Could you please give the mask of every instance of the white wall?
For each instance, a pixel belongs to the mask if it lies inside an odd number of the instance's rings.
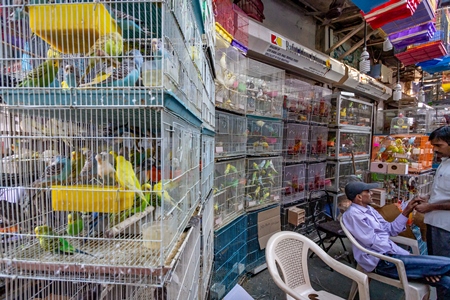
[[[263,24],[264,26],[283,36],[311,49],[315,49],[315,44],[316,24],[313,18],[308,16],[304,16],[304,11],[301,10],[293,5],[290,1],[276,0],[263,0],[265,21],[264,19]]]

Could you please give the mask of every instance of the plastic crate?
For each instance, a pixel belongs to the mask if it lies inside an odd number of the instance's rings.
[[[285,71],[281,69],[250,59],[249,58],[247,77],[248,82],[247,89],[247,114],[250,115],[277,118],[281,119],[284,99],[283,92],[283,86],[285,79]]]
[[[348,160],[352,158],[352,153],[355,159],[365,159],[369,158],[370,154],[371,136],[371,132],[355,132],[354,130],[344,129],[330,129],[328,133],[327,151],[328,159],[337,160]]]
[[[247,119],[247,155],[278,155],[282,153],[283,133],[283,123],[281,120],[277,120],[262,118],[248,116]]]
[[[310,126],[310,132],[308,157],[308,161],[321,161],[326,160],[327,156],[327,142],[329,131],[327,127],[321,126]]]
[[[201,138],[202,147],[201,158],[201,168],[200,172],[201,180],[201,198],[202,202],[206,200],[212,189],[214,182],[214,144],[215,140],[213,136],[203,133],[206,131],[203,131]]]
[[[263,15],[264,6],[261,0],[238,0],[236,4],[242,9],[244,13],[248,15],[250,17],[262,23],[265,18],[264,13]]]
[[[245,272],[247,252],[247,215],[243,215],[219,230],[214,232],[214,267],[212,280],[210,288],[210,295],[211,299],[222,299],[234,286]]]
[[[246,205],[247,209],[257,209],[280,201],[282,185],[282,180],[281,176],[282,170],[282,156],[277,156],[275,157],[247,157],[247,180],[245,194]]]
[[[409,17],[402,19],[396,20],[382,26],[383,31],[388,35],[397,32],[404,30],[411,26],[413,24],[420,24],[428,22],[434,19],[436,12],[436,7],[437,1],[431,0],[422,0],[413,15]]]
[[[282,197],[281,203],[286,204],[305,198],[305,188],[306,172],[306,168],[305,164],[297,164],[293,165],[288,165],[284,166],[283,176]]]
[[[216,158],[242,155],[246,155],[247,141],[247,118],[243,116],[231,114],[220,111],[216,111],[215,118],[216,116],[215,156]]]
[[[248,47],[248,27],[249,23],[248,16],[237,6],[232,4],[232,2],[225,0],[215,1],[214,11],[215,19],[233,38],[237,40],[244,45]]]
[[[309,139],[309,125],[292,123],[285,123],[283,143],[283,155],[285,162],[289,163],[307,161],[307,154]]]
[[[243,213],[245,206],[244,202],[245,190],[245,158],[224,161],[215,163],[214,180],[214,225],[215,229],[222,227]]]

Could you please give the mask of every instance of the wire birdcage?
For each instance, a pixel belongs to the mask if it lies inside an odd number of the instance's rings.
[[[169,270],[173,269],[184,230],[199,201],[200,189],[200,129],[204,96],[215,93],[212,76],[202,48],[202,41],[190,1],[164,2],[115,1],[111,2],[59,1],[53,4],[19,4],[15,1],[2,4],[2,40],[0,62],[5,77],[0,88],[0,141],[10,148],[0,163],[0,191],[7,194],[7,201],[0,201],[3,234],[0,276],[117,284],[162,285]],[[179,3],[183,10],[171,6]]]

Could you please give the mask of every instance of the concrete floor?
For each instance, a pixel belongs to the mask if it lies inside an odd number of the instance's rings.
[[[338,273],[330,271],[324,263],[316,256],[309,260],[309,275],[314,289],[319,290],[325,290],[346,300],[351,287],[352,281]],[[277,300],[286,299],[285,295],[273,281],[267,269],[253,276],[245,278],[241,285],[255,300]],[[378,300],[395,300],[404,298],[402,290],[375,281],[371,281],[370,288],[371,299]],[[329,254],[333,256],[342,254],[342,246],[337,241],[330,250]],[[345,244],[352,258],[350,242],[346,239],[344,239]],[[346,264],[350,265],[346,258],[343,257],[338,260]]]

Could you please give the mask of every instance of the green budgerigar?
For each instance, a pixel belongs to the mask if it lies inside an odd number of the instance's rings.
[[[124,45],[122,35],[117,32],[111,32],[104,35],[99,38],[95,42],[91,47],[86,55],[89,58],[88,65],[83,76],[80,80],[80,84],[84,84],[84,82],[86,75],[90,74],[92,68],[94,68],[97,64],[101,64],[102,59],[106,59],[110,61],[112,65],[118,66],[119,64],[117,57],[122,54]]]
[[[57,237],[50,227],[45,225],[35,227],[35,233],[38,239],[39,239],[39,243],[42,249],[46,251],[53,252],[61,254],[71,255],[77,253],[93,256],[93,255],[82,251],[76,248],[72,245],[65,239],[60,237]]]
[[[59,69],[59,62],[60,54],[54,50],[50,48],[47,53],[48,59],[37,67],[28,73],[23,80],[17,87],[48,87],[55,79]]]
[[[84,227],[83,219],[81,217],[78,213],[73,213],[75,214],[68,214],[67,219],[68,217],[68,222],[66,230],[67,234],[68,234],[72,236],[76,236],[78,235],[83,231]]]

